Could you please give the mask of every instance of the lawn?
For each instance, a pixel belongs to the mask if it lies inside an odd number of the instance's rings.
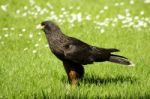
[[[25,0],[21,1],[15,0],[0,0],[0,99],[41,99],[73,98],[75,99],[80,98],[87,98],[91,99],[102,98],[130,98],[134,99],[139,98],[150,98],[150,53],[149,55],[150,47],[150,0],[78,0]],[[80,82],[80,86],[73,88],[68,83],[66,74],[61,61],[56,58],[50,51],[44,34],[41,30],[36,30],[36,25],[42,22],[44,20],[51,20],[57,23],[65,34],[69,36],[75,37],[89,44],[100,47],[111,48],[116,48],[120,49],[120,52],[115,54],[123,55],[127,57],[135,63],[136,67],[129,67],[108,62],[91,64],[85,66],[85,74],[84,79]]]

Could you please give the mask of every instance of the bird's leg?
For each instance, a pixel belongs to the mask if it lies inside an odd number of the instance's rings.
[[[73,68],[69,65],[68,64],[64,64],[65,70],[67,74],[68,78],[68,80],[72,83],[70,84],[76,85],[78,82],[78,75],[76,71],[73,69],[75,68]]]
[[[68,74],[68,78],[71,82],[71,84],[76,86],[78,83],[78,74],[75,70],[71,69],[69,70],[67,76]]]
[[[64,61],[66,62],[63,62],[64,66],[65,69],[68,77],[68,79],[71,83],[71,84],[76,86],[78,83],[78,79],[81,79],[83,77],[84,71],[84,67],[83,69],[82,65],[76,63],[70,62],[66,61],[68,62]]]

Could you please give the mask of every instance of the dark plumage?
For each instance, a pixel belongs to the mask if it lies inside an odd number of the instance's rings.
[[[51,50],[54,55],[62,61],[65,69],[68,76],[69,82],[70,80],[72,84],[76,84],[77,83],[77,79],[82,78],[84,74],[84,69],[82,65],[91,64],[94,62],[101,62],[108,61],[121,64],[127,65],[131,65],[131,62],[126,58],[122,56],[112,54],[112,52],[117,52],[120,50],[113,48],[108,48],[110,49],[96,47],[94,46],[89,45],[75,38],[64,35],[58,26],[54,23],[50,21],[45,21],[40,24],[44,27],[43,30],[44,31]]]

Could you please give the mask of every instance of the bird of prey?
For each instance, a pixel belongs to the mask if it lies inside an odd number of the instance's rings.
[[[76,84],[78,83],[78,79],[80,79],[83,77],[84,73],[84,69],[83,65],[92,64],[95,62],[102,62],[107,61],[125,65],[129,66],[133,66],[132,62],[131,62],[125,57],[118,55],[113,54],[113,52],[118,52],[119,50],[115,48],[102,48],[90,45],[86,43],[82,42],[82,41],[72,37],[70,37],[64,34],[63,33],[61,30],[54,22],[50,21],[43,21],[41,24],[42,29],[45,33],[51,52],[59,59],[63,62],[64,67],[68,77],[68,79],[71,83],[72,84]]]

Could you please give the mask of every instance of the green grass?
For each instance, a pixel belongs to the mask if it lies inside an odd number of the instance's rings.
[[[53,5],[53,9],[48,8],[45,0],[36,0],[35,4],[31,6],[28,0],[21,1],[15,0],[0,0],[0,6],[8,4],[7,10],[6,12],[0,9],[0,99],[12,99],[10,98],[19,99],[26,98],[30,99],[35,98],[39,99],[44,98],[56,99],[57,98],[87,98],[91,99],[96,98],[150,98],[150,55],[149,53],[150,47],[149,41],[150,43],[150,8],[149,4],[144,3],[144,1],[140,0],[135,1],[134,5],[129,4],[130,0],[85,0],[50,0],[49,3]],[[80,82],[80,86],[74,89],[71,87],[67,81],[67,77],[62,64],[49,50],[49,48],[45,47],[47,43],[44,33],[42,31],[35,29],[35,26],[48,17],[51,16],[50,12],[54,11],[57,17],[62,14],[61,8],[65,8],[69,12],[68,16],[72,13],[76,14],[81,12],[83,18],[82,22],[73,22],[74,27],[70,27],[71,23],[68,17],[62,18],[64,22],[62,23],[55,19],[54,20],[61,28],[63,32],[67,35],[75,37],[89,44],[101,47],[111,48],[115,47],[121,50],[118,54],[125,56],[132,60],[136,65],[136,67],[132,68],[127,67],[120,65],[107,62],[103,63],[97,63],[85,66],[85,74],[84,79]],[[143,18],[148,18],[148,21],[142,21],[147,23],[147,26],[143,27],[135,28],[131,26],[122,29],[123,23],[122,25],[121,21],[116,22],[116,26],[114,27],[110,24],[113,22],[109,22],[107,27],[101,27],[95,24],[94,22],[103,22],[107,18],[115,18],[118,14],[125,15],[125,9],[130,9],[130,17],[138,16],[140,21],[145,19]],[[26,16],[21,15],[27,11],[38,12],[34,9],[35,5],[48,9],[48,13],[44,13],[43,15],[38,15],[36,16],[31,14]],[[108,6],[108,10],[101,14],[99,12],[105,7],[103,6]],[[90,21],[87,20],[84,18],[88,15],[92,16]],[[115,6],[115,4],[121,2],[125,3],[121,6]],[[103,28],[105,29],[104,34],[99,31]],[[20,10],[20,14],[15,14],[18,9]],[[140,15],[140,11],[144,11],[144,15]],[[24,5],[28,7],[28,9],[24,9]],[[95,18],[97,14],[101,17]],[[21,31],[26,28],[25,32]],[[73,9],[69,9],[72,5]],[[33,34],[33,37],[28,37]],[[36,47],[35,44],[40,45]],[[34,50],[38,52],[33,53]],[[11,30],[13,26],[14,30]]]

